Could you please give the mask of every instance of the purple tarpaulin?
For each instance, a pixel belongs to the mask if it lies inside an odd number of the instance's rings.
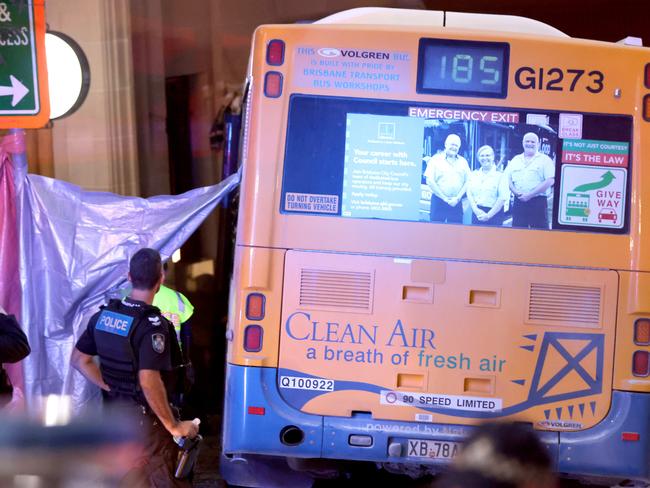
[[[69,183],[27,173],[26,163],[15,158],[13,163],[20,241],[20,283],[22,291],[21,313],[23,326],[29,338],[32,354],[23,361],[25,397],[29,411],[39,410],[42,399],[51,394],[71,395],[75,409],[99,400],[99,391],[71,368],[69,360],[72,349],[90,317],[106,299],[125,285],[129,257],[141,247],[151,247],[159,250],[164,260],[181,246],[219,203],[240,181],[237,173],[217,185],[196,189],[180,195],[147,198],[126,197],[104,192],[89,192]],[[4,267],[7,260],[3,258],[0,263]]]

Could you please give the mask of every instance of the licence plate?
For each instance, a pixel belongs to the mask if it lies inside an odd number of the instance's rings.
[[[445,459],[452,459],[457,455],[461,447],[461,443],[448,441],[438,441],[414,439],[408,439],[407,457],[416,458]]]

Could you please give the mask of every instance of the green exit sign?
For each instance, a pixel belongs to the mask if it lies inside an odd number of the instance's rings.
[[[44,125],[49,118],[49,105],[47,101],[47,92],[44,47],[45,24],[44,19],[44,0],[0,0],[0,128],[37,127]]]

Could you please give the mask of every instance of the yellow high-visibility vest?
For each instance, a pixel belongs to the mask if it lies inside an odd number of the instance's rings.
[[[162,315],[173,323],[178,339],[180,337],[180,325],[188,320],[193,314],[194,308],[187,298],[181,293],[168,287],[161,285],[160,289],[154,298],[153,305],[159,308]]]

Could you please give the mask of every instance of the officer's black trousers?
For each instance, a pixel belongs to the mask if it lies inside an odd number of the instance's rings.
[[[153,414],[142,415],[141,426],[143,430],[144,450],[141,457],[136,462],[136,467],[126,475],[121,485],[127,487],[151,487],[155,488],[172,487],[191,487],[191,483],[186,480],[178,480],[174,478],[174,474],[179,450],[171,435]]]

